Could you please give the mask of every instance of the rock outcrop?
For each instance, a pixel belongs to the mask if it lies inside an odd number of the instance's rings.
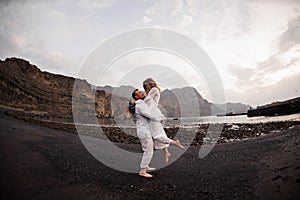
[[[2,107],[6,107],[20,111],[47,119],[54,120],[60,120],[69,122],[73,122],[72,107],[72,96],[83,106],[79,111],[83,118],[91,114],[96,114],[97,118],[101,119],[124,115],[124,108],[128,102],[127,98],[122,98],[111,94],[102,90],[95,90],[93,86],[87,82],[87,81],[41,71],[37,66],[31,64],[26,60],[15,58],[8,58],[4,61],[0,61],[0,103]],[[76,85],[77,95],[73,96],[73,87],[76,79]]]
[[[118,87],[106,86],[101,87],[92,85],[87,82],[88,81],[42,71],[36,66],[31,64],[25,60],[17,58],[8,58],[4,61],[0,61],[0,106],[18,111],[18,115],[24,114],[45,119],[62,121],[67,122],[73,122],[74,102],[77,106],[76,111],[83,121],[87,123],[95,123],[95,121],[89,121],[89,116],[95,116],[105,124],[105,119],[124,119],[128,117],[128,113],[124,111],[128,105],[128,101],[131,97],[131,93],[135,89],[131,86],[122,86]],[[186,87],[178,89],[164,90],[161,94],[159,105],[163,113],[168,117],[197,117],[213,115],[224,112],[218,105],[210,103],[200,95],[196,89],[192,87]],[[238,104],[239,107],[244,106]]]
[[[162,92],[160,101],[161,109],[168,117],[196,117],[207,116],[211,115],[212,104],[210,103],[201,96],[195,88],[191,87],[183,87],[185,88],[178,89],[178,88],[170,90],[165,90]]]

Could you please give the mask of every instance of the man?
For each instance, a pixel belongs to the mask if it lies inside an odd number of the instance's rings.
[[[160,115],[154,116],[150,114],[150,110],[148,106],[142,101],[145,97],[143,92],[137,89],[133,91],[132,96],[136,101],[135,102],[135,113],[136,121],[137,135],[139,139],[142,146],[143,154],[142,159],[140,165],[141,169],[138,175],[148,178],[150,178],[154,176],[148,173],[146,172],[155,170],[155,168],[149,167],[149,165],[153,156],[153,140],[151,135],[150,126],[150,120],[160,121],[164,119],[164,115]]]

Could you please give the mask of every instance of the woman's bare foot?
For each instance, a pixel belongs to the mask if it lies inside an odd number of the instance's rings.
[[[168,163],[169,161],[169,159],[171,155],[169,152],[165,152],[165,163]]]
[[[180,141],[178,140],[176,140],[175,143],[179,148],[184,149],[185,149],[185,147],[181,145]]]

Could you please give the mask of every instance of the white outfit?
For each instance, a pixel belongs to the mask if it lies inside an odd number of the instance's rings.
[[[150,114],[150,110],[149,106],[147,106],[143,100],[138,100],[134,103],[136,103],[135,111],[136,121],[137,135],[139,139],[142,146],[143,154],[142,159],[140,165],[141,168],[145,168],[149,166],[150,163],[153,156],[153,141],[150,130],[150,121],[158,121],[158,124],[160,120],[161,120],[163,116],[161,114],[157,113]]]
[[[169,138],[167,136],[164,130],[163,126],[161,122],[156,120],[151,120],[150,123],[150,128],[151,134],[154,140],[154,143],[155,149],[162,149],[168,147],[169,147],[169,145],[172,140]],[[150,107],[150,111],[152,115],[159,115],[163,116],[159,108],[158,109],[158,104],[160,97],[160,93],[158,89],[159,88],[153,87],[149,92],[147,96],[144,100],[145,103]]]

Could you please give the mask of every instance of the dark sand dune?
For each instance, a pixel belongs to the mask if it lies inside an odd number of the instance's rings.
[[[189,148],[182,157],[167,167],[153,173],[154,179],[147,179],[140,177],[136,174],[116,171],[104,165],[98,161],[86,150],[78,136],[46,128],[17,120],[0,113],[0,129],[1,133],[0,142],[1,178],[0,199],[194,199],[300,199],[300,127],[296,126],[292,128],[250,140],[219,144],[203,159],[198,158],[199,147],[194,146]],[[139,145],[124,145],[124,148],[135,150],[140,149]]]

